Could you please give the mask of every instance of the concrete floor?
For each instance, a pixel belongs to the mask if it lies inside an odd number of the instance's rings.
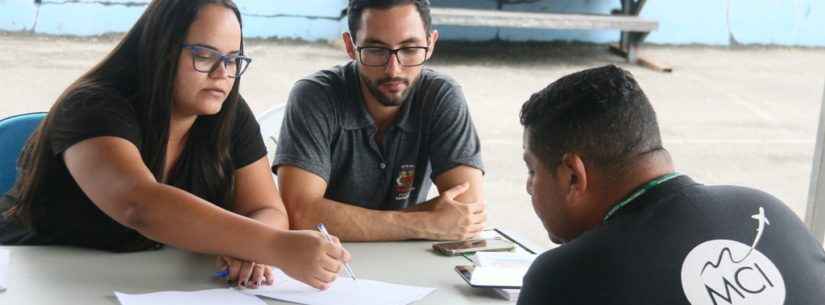
[[[531,207],[524,187],[526,174],[521,157],[521,128],[517,118],[521,104],[533,93],[561,76],[586,68],[613,63],[632,70],[657,110],[666,148],[671,151],[678,170],[706,184],[735,184],[761,189],[775,195],[801,216],[805,211],[818,119],[825,81],[825,50],[792,48],[730,48],[650,46],[645,49],[646,54],[674,66],[675,73],[665,74],[626,64],[620,58],[610,55],[602,45],[550,44],[445,43],[440,45],[430,66],[450,75],[462,84],[483,143],[483,157],[487,167],[486,188],[490,226],[503,227],[519,232],[540,245],[552,246]],[[23,112],[46,111],[64,88],[103,57],[117,43],[117,36],[88,39],[34,36],[19,34],[0,33],[0,91],[7,97],[0,105],[0,117]],[[296,80],[317,70],[345,62],[345,53],[336,46],[314,43],[251,40],[247,42],[247,54],[255,59],[244,79],[242,91],[256,114],[285,101],[289,90]]]

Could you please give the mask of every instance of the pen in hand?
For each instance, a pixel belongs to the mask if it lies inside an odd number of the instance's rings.
[[[219,271],[215,273],[215,277],[222,278],[220,279],[225,279],[228,277],[229,273],[229,271],[227,267],[225,270]]]
[[[325,227],[324,224],[318,224],[316,227],[321,233],[326,240],[330,242],[334,242],[333,241]],[[344,263],[344,265],[345,269],[348,274],[353,280],[357,280],[357,279],[348,263]]]

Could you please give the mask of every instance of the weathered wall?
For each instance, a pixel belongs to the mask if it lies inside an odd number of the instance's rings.
[[[733,44],[767,44],[805,46],[825,46],[825,0],[650,0],[642,13],[643,17],[660,21],[660,29],[647,37],[649,43],[726,45]],[[96,35],[113,32],[125,32],[140,15],[148,0],[96,0],[43,1],[39,6],[31,0],[0,0],[0,31],[31,31],[37,33],[68,35]],[[237,0],[245,19],[245,36],[252,37],[298,38],[308,40],[335,40],[346,28],[346,21],[340,16],[348,0],[303,0],[299,1]],[[617,31],[570,31],[444,26],[438,27],[443,39],[462,40],[483,40],[498,39],[515,41],[536,40],[572,40],[602,43],[617,41]],[[619,6],[619,0],[543,0],[537,3],[505,6],[505,10],[599,13],[607,13]],[[495,8],[495,0],[432,0],[434,5],[479,8]]]

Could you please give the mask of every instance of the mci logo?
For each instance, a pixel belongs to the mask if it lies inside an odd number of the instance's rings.
[[[781,305],[785,302],[786,290],[782,275],[770,259],[752,247],[732,240],[710,240],[699,245],[689,252],[682,265],[681,274],[682,287],[689,302],[694,305]]]

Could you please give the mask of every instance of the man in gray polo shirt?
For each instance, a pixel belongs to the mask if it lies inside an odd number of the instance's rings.
[[[480,143],[461,89],[453,80],[422,66],[431,56],[439,34],[431,30],[428,0],[350,0],[349,32],[342,35],[352,62],[319,72],[297,82],[291,91],[273,167],[278,179],[293,229],[310,229],[321,222],[341,240],[356,241],[418,239],[461,240],[475,236],[484,228],[486,217],[482,194],[482,168]],[[427,201],[428,190],[434,181],[440,196]]]

